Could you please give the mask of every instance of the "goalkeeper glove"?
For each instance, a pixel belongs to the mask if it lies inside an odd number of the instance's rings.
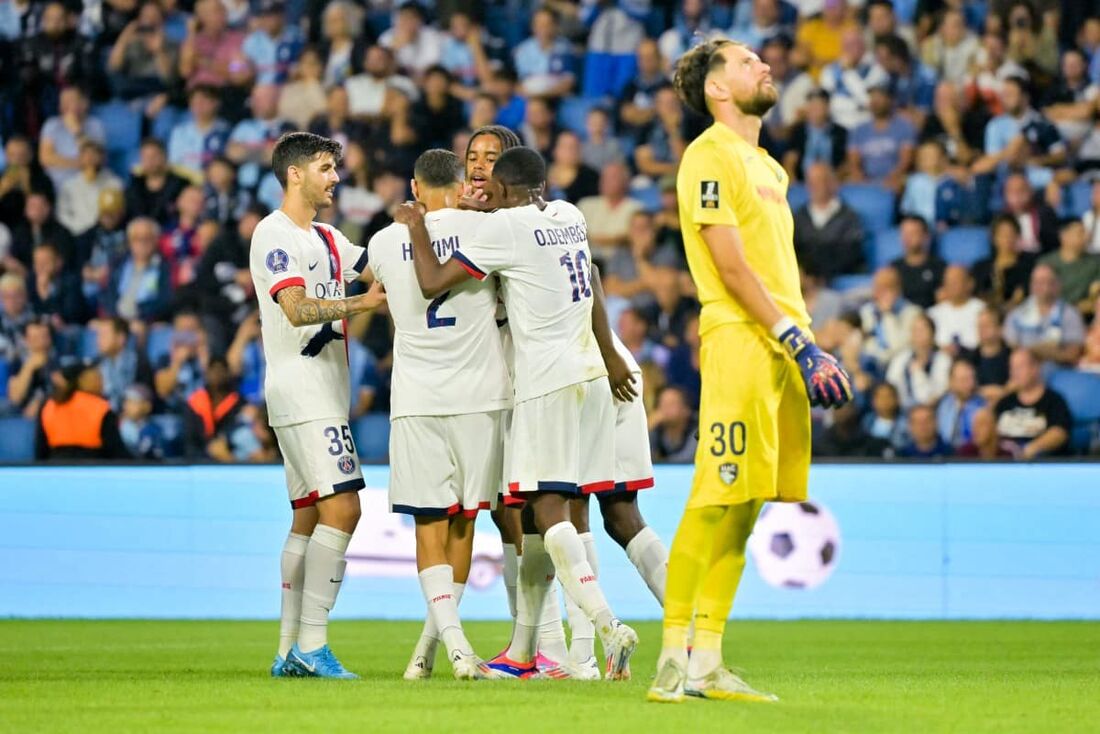
[[[851,378],[834,357],[818,347],[806,333],[789,318],[784,318],[773,328],[773,332],[799,367],[811,405],[829,408],[841,406],[852,400]]]

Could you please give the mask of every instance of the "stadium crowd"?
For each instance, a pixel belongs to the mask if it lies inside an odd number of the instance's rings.
[[[34,420],[43,439],[90,414],[116,421],[103,455],[253,462],[278,458],[263,406],[264,361],[247,253],[252,230],[282,195],[267,163],[279,135],[300,128],[335,138],[346,146],[337,205],[320,215],[363,245],[406,197],[413,160],[428,147],[464,150],[471,130],[494,122],[514,129],[549,161],[550,196],[575,201],[585,215],[619,334],[643,366],[655,461],[692,461],[700,385],[697,304],[679,230],[675,175],[684,146],[708,123],[685,111],[669,83],[672,64],[701,37],[719,33],[753,47],[771,67],[781,98],[765,120],[764,145],[788,172],[797,250],[817,340],[848,367],[859,395],[851,406],[815,417],[815,456],[1018,458],[1100,451],[1100,10],[1055,0],[721,1],[551,0],[538,8],[520,0],[406,2],[289,0],[108,0],[80,2],[0,2],[0,423],[4,458],[23,458]],[[388,318],[371,314],[350,323],[351,409],[363,460],[385,460],[392,331]]]

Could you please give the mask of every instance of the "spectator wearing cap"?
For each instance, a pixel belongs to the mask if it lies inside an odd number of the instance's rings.
[[[820,77],[820,86],[829,94],[829,106],[832,119],[841,126],[850,131],[871,120],[869,105],[869,92],[872,87],[890,82],[888,75],[867,52],[862,32],[853,26],[843,33],[840,57],[822,70]]]
[[[466,126],[467,117],[465,107],[460,99],[451,93],[454,81],[449,71],[442,66],[437,64],[425,70],[421,86],[422,95],[411,107],[409,121],[415,132],[418,146],[422,149],[441,148],[446,149],[457,132]]]
[[[230,86],[238,87],[247,84],[253,76],[251,67],[243,52],[244,34],[239,31],[229,28],[226,7],[220,0],[197,0],[194,7],[194,15],[186,37],[181,45],[179,71],[188,88],[207,86],[217,90]]]
[[[75,236],[82,235],[94,226],[98,218],[100,193],[108,189],[116,190],[122,188],[122,181],[113,173],[104,167],[105,152],[102,145],[93,139],[81,140],[79,152],[80,169],[77,175],[65,181],[60,188],[57,209],[58,220]]]
[[[650,430],[650,445],[654,460],[667,463],[691,463],[694,459],[698,442],[695,417],[687,396],[681,388],[674,386],[667,386],[659,394],[655,408],[650,413],[648,419]]]
[[[110,403],[113,410],[118,411],[122,409],[126,392],[136,383],[150,389],[152,384],[152,371],[144,352],[132,342],[129,322],[119,317],[113,317],[96,322],[96,343],[98,354],[98,364],[102,385],[102,395]]]
[[[274,84],[257,83],[252,89],[250,96],[251,117],[242,120],[235,125],[226,142],[225,156],[240,168],[237,172],[239,186],[246,191],[254,191],[263,175],[270,170],[272,153],[278,139],[284,134],[293,131],[292,125],[278,116],[279,87]]]
[[[127,227],[127,241],[128,255],[113,267],[103,305],[109,315],[121,317],[131,322],[138,321],[152,323],[167,318],[172,300],[170,272],[167,264],[158,252],[159,226],[149,218],[140,217],[132,220]]]
[[[49,324],[43,320],[32,319],[24,324],[22,336],[22,346],[17,357],[12,363],[7,388],[8,400],[16,412],[24,417],[33,419],[37,416],[51,389],[51,374],[57,367],[52,330]]]
[[[66,262],[75,264],[75,245],[73,237],[66,228],[59,223],[53,214],[53,207],[49,198],[45,193],[33,191],[25,198],[24,219],[14,230],[11,256],[20,262],[24,268],[29,269],[31,265],[33,248],[45,242],[53,244],[61,253]]]
[[[151,217],[164,227],[175,217],[175,203],[180,193],[187,185],[188,181],[169,169],[165,144],[155,137],[148,137],[143,140],[140,147],[138,167],[126,188],[126,210],[130,217]]]
[[[1063,54],[1061,60],[1061,73],[1057,83],[1042,96],[1042,112],[1057,128],[1063,139],[1071,145],[1078,144],[1092,129],[1096,113],[1097,101],[1100,97],[1100,85],[1091,81],[1088,77],[1087,59],[1079,49],[1069,48]]]
[[[201,181],[205,165],[214,157],[223,153],[230,130],[228,124],[218,116],[220,104],[218,90],[212,86],[200,85],[192,88],[189,94],[190,119],[177,124],[172,130],[167,147],[168,161],[180,173],[195,182]],[[200,0],[204,3],[215,2],[219,0]]]
[[[82,325],[88,317],[79,274],[66,268],[65,260],[57,247],[48,241],[34,247],[31,272],[28,276],[28,289],[31,307],[36,316],[48,318],[58,328],[67,325]]]
[[[926,66],[936,72],[940,79],[955,84],[964,84],[976,62],[981,45],[976,35],[967,28],[965,16],[961,10],[948,8],[941,16],[935,33],[926,37],[921,44],[920,49],[921,59]]]
[[[234,461],[229,437],[235,427],[241,411],[246,405],[236,388],[235,380],[224,358],[211,358],[205,372],[205,384],[196,389],[188,395],[184,415],[184,430],[185,456],[192,459],[209,458],[223,462]]]
[[[1032,351],[1038,359],[1072,367],[1082,354],[1085,332],[1083,320],[1076,309],[1060,297],[1060,283],[1055,271],[1047,264],[1038,264],[1032,272],[1030,282],[1030,295],[1021,305],[1009,312],[1005,321],[1004,337],[1009,346],[1026,348]]]
[[[972,172],[978,175],[1004,172],[1009,166],[1024,167],[1028,183],[1037,188],[1045,187],[1052,180],[1054,167],[1062,165],[1067,160],[1067,148],[1057,128],[1031,105],[1030,93],[1025,80],[1013,77],[1005,80],[1000,88],[1003,113],[990,120],[985,131],[984,155],[972,164]]]
[[[956,449],[972,441],[974,416],[986,406],[985,400],[977,393],[978,384],[976,370],[972,363],[964,359],[959,359],[952,362],[947,393],[941,398],[936,407],[936,420],[940,437],[949,445]]]
[[[86,459],[123,459],[131,457],[120,437],[117,416],[108,402],[99,394],[102,388],[99,372],[92,363],[74,362],[51,374],[52,390],[38,417],[35,444],[35,458],[39,461],[66,461]]]
[[[561,35],[557,13],[549,7],[544,6],[537,9],[531,16],[531,36],[515,47],[513,61],[522,92],[525,96],[560,97],[570,94],[574,90],[576,60],[568,41]]]
[[[167,452],[166,439],[160,426],[150,419],[153,407],[153,396],[151,391],[145,384],[135,384],[125,390],[119,425],[120,437],[133,458],[150,461],[164,459]]]
[[[978,324],[979,316],[986,307],[981,300],[973,296],[974,281],[967,269],[960,265],[950,265],[944,270],[943,283],[938,302],[928,310],[928,314],[935,324],[937,337],[937,345],[957,356],[960,350],[972,350],[978,347]]]
[[[838,184],[832,168],[826,162],[815,162],[807,168],[806,183],[809,201],[794,213],[794,246],[799,262],[807,272],[827,278],[859,271],[863,264],[863,250],[864,230],[858,214],[838,198]]]
[[[60,114],[47,120],[41,130],[39,140],[38,159],[50,177],[55,188],[59,190],[66,181],[78,175],[80,168],[79,151],[81,140],[92,140],[103,144],[106,139],[105,129],[100,121],[89,113],[89,101],[84,91],[76,87],[67,87],[61,91],[59,101]]]
[[[905,215],[899,225],[899,236],[904,254],[891,263],[900,276],[903,296],[910,302],[922,308],[929,308],[935,303],[937,292],[942,284],[946,265],[941,259],[931,253],[931,238],[928,226],[924,219],[916,216]]]
[[[242,53],[252,66],[257,84],[284,84],[288,79],[292,68],[302,51],[304,44],[304,39],[298,26],[286,23],[284,19],[286,6],[283,0],[260,0],[254,19],[254,30],[243,40]]]
[[[24,345],[23,335],[26,325],[35,318],[29,304],[27,288],[23,277],[15,273],[6,273],[0,277],[0,361],[11,363],[16,360]]]
[[[846,160],[848,131],[831,119],[829,111],[829,93],[822,89],[814,89],[809,95],[803,110],[802,120],[793,127],[788,142],[788,147],[783,156],[783,164],[792,180],[807,180],[809,169],[816,163],[825,164],[834,170],[842,168]]]
[[[637,69],[633,78],[627,82],[619,96],[617,105],[619,128],[622,134],[638,139],[655,119],[654,98],[657,90],[668,85],[668,78],[657,42],[652,39],[645,39],[639,45],[636,52],[636,61]]]
[[[579,136],[568,130],[564,130],[558,136],[554,146],[554,152],[547,173],[547,183],[554,194],[554,198],[563,198],[568,201],[575,203],[585,198],[598,195],[600,174],[582,162],[582,146]]]
[[[798,52],[812,75],[817,77],[824,67],[841,57],[844,34],[852,30],[859,31],[859,27],[855,20],[849,16],[846,0],[825,0],[821,14],[802,22],[797,31],[796,40]]]
[[[846,173],[850,181],[878,184],[897,192],[904,186],[907,173],[912,165],[915,139],[915,129],[911,122],[895,110],[893,96],[888,82],[882,82],[869,90],[869,108],[873,119],[851,130],[848,140],[848,161]]]
[[[626,246],[630,220],[634,213],[642,208],[642,204],[628,195],[629,173],[624,164],[612,164],[605,167],[600,173],[599,186],[599,195],[580,200],[577,205],[588,224],[588,236],[593,256],[606,260],[613,256],[616,248]]]
[[[864,336],[863,353],[877,364],[880,369],[884,369],[889,361],[897,354],[908,347],[913,322],[921,313],[920,308],[906,300],[902,295],[900,276],[895,268],[887,265],[874,273],[871,288],[871,299],[859,309],[861,329]]]
[[[927,405],[917,405],[910,410],[908,418],[908,430],[909,440],[897,451],[897,456],[902,458],[923,459],[944,458],[952,455],[953,449],[938,433],[934,408]]]
[[[1040,361],[1030,349],[1018,348],[1012,352],[1010,363],[1011,391],[997,402],[994,408],[998,437],[1001,445],[1012,453],[1015,458],[1029,460],[1045,456],[1056,456],[1068,453],[1072,416],[1063,396],[1047,387],[1043,379]]]
[[[379,37],[379,45],[391,50],[399,67],[417,78],[421,77],[427,69],[440,63],[443,51],[444,37],[438,30],[428,24],[427,10],[418,2],[411,1],[401,3],[397,9],[393,26]]]
[[[1057,276],[1061,286],[1061,294],[1063,299],[1084,313],[1091,312],[1093,303],[1100,292],[1100,255],[1089,254],[1085,252],[1087,244],[1085,228],[1081,220],[1067,219],[1060,224],[1059,241],[1059,249],[1042,256],[1038,262],[1049,266]]]
[[[52,198],[54,191],[52,181],[35,158],[29,139],[21,135],[14,135],[6,138],[3,148],[3,157],[7,160],[0,174],[0,222],[14,230],[22,218],[27,197],[34,191],[42,192]]]
[[[985,128],[989,118],[984,105],[971,103],[964,86],[949,82],[941,82],[936,88],[930,113],[926,116],[919,134],[919,142],[937,141],[942,146],[950,162],[964,167],[969,166],[983,149]]]
[[[684,111],[681,102],[674,89],[667,86],[660,89],[655,93],[654,106],[656,118],[648,133],[641,141],[634,154],[635,166],[639,173],[654,179],[669,175],[675,175],[686,145],[683,128],[684,124]]]
[[[326,91],[322,81],[324,67],[322,58],[316,49],[307,47],[302,52],[297,62],[292,66],[289,81],[280,87],[277,117],[287,120],[298,130],[306,130],[314,116],[324,113],[326,106]]]
[[[166,38],[164,23],[164,13],[158,2],[144,2],[141,6],[136,19],[127,24],[113,45],[107,60],[107,69],[110,73],[111,86],[115,95],[125,100],[145,99],[151,102],[153,97],[169,92],[178,76],[180,45]],[[158,106],[163,107],[166,98],[160,101]],[[158,111],[154,106],[151,111]]]
[[[586,135],[582,145],[582,156],[584,163],[596,171],[602,171],[604,167],[612,163],[625,163],[625,156],[618,138],[616,138],[612,129],[610,116],[607,111],[600,107],[595,107],[588,111],[585,122],[585,129]]]

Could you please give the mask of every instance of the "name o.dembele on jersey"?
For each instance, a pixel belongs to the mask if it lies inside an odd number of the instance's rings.
[[[498,210],[484,217],[469,244],[465,244],[453,255],[474,278],[482,280],[492,273],[501,274],[504,303],[515,348],[516,400],[528,400],[566,387],[602,377],[607,374],[592,328],[591,256],[584,217],[576,207],[566,201],[552,201],[543,209],[533,205]]]
[[[496,320],[497,292],[494,280],[468,281],[431,300],[423,298],[414,270],[411,240],[407,226],[394,223],[374,235],[368,244],[368,267],[386,288],[389,309],[395,325],[394,354],[391,401],[391,419],[408,416],[442,416],[494,411],[511,407],[513,392]],[[435,253],[443,263],[474,239],[474,232],[488,215],[480,212],[444,209],[425,214],[425,221]]]
[[[314,223],[308,231],[298,227],[282,210],[275,210],[256,226],[250,246],[250,270],[258,296],[265,359],[267,363],[264,389],[271,425],[277,427],[330,418],[348,419],[350,396],[347,347],[344,322],[296,327],[291,324],[276,301],[279,291],[287,287],[303,286],[308,297],[329,300],[345,298],[345,283],[357,279],[367,263],[366,250],[351,243],[340,231],[329,225]]]

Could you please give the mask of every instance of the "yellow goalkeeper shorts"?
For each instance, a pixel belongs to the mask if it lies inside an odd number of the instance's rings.
[[[811,425],[809,400],[798,367],[781,346],[761,328],[748,324],[724,324],[702,334],[700,364],[702,385],[699,421],[699,441],[695,458],[695,473],[687,508],[739,504],[754,499],[791,502],[806,500],[811,450]]]

